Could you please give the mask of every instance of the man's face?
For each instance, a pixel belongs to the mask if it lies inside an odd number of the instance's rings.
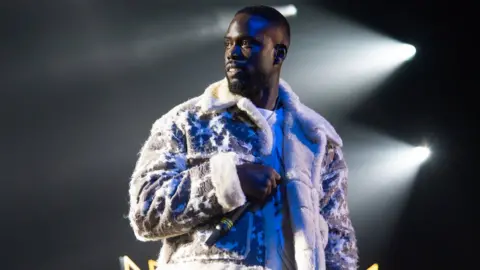
[[[244,14],[239,14],[234,17],[225,35],[225,70],[230,90],[233,93],[252,98],[258,94],[265,86],[274,69],[274,43],[271,36],[272,28],[272,24],[267,20],[257,16],[252,16]]]

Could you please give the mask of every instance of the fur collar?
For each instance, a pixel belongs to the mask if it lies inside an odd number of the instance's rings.
[[[299,98],[293,91],[288,83],[284,80],[280,78],[279,89],[279,98],[284,107],[286,112],[290,112],[300,123],[303,131],[312,142],[319,142],[321,139],[321,133],[325,134],[328,139],[337,145],[342,146],[342,140],[333,127],[327,120],[310,108],[300,102]],[[218,111],[236,105],[242,110],[246,112],[255,123],[262,131],[261,137],[267,142],[271,141],[272,134],[269,125],[253,103],[247,98],[231,93],[228,88],[227,78],[225,78],[214,83],[207,87],[204,93],[200,98],[197,104],[201,107],[204,112]],[[272,146],[267,143],[265,147],[262,151],[265,154],[270,154]]]

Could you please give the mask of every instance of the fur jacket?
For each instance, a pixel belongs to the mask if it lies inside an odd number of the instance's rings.
[[[230,93],[226,78],[210,85],[201,96],[189,100],[177,106],[164,115],[153,124],[150,135],[141,150],[131,179],[129,191],[130,201],[129,221],[136,236],[141,241],[163,240],[163,244],[158,261],[159,269],[276,269],[274,259],[265,258],[265,249],[280,247],[277,235],[264,233],[259,226],[273,226],[267,222],[273,217],[273,211],[263,210],[263,216],[248,212],[236,223],[229,233],[209,249],[202,244],[210,234],[215,223],[225,214],[244,204],[246,200],[236,172],[236,165],[246,162],[258,162],[261,155],[269,155],[272,150],[272,132],[267,122],[249,99]],[[348,170],[342,154],[342,140],[331,125],[321,116],[303,104],[285,81],[280,79],[279,100],[284,110],[283,133],[283,157],[285,192],[292,238],[292,257],[279,249],[280,259],[291,261],[294,269],[357,269],[357,249],[355,233],[350,220],[346,199]]]

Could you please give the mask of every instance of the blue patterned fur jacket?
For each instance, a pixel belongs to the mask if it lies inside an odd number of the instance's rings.
[[[141,150],[131,179],[129,192],[130,200],[129,220],[136,237],[142,241],[163,241],[158,261],[159,269],[191,269],[195,270],[238,269],[278,269],[278,260],[288,260],[293,263],[293,269],[305,270],[316,269],[357,269],[357,247],[355,233],[350,220],[346,198],[348,170],[342,154],[342,141],[331,125],[321,116],[301,103],[298,97],[284,80],[280,79],[279,100],[284,109],[283,136],[283,154],[285,206],[289,212],[288,218],[291,230],[291,257],[285,252],[280,256],[265,259],[265,252],[281,247],[279,237],[259,227],[275,226],[274,209],[266,207],[256,214],[249,212],[238,221],[229,233],[210,248],[203,245],[214,225],[225,214],[244,204],[246,200],[236,172],[236,165],[246,162],[258,162],[261,156],[271,154],[273,141],[271,127],[250,100],[230,93],[225,78],[210,85],[201,96],[189,100],[175,107],[154,123],[149,136]]]

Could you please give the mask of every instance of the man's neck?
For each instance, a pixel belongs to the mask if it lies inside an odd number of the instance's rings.
[[[258,108],[260,108],[270,110],[274,110],[275,105],[278,97],[279,85],[278,80],[276,83],[270,84],[270,86],[264,89],[260,92],[261,94],[255,98],[252,99],[252,103]]]

